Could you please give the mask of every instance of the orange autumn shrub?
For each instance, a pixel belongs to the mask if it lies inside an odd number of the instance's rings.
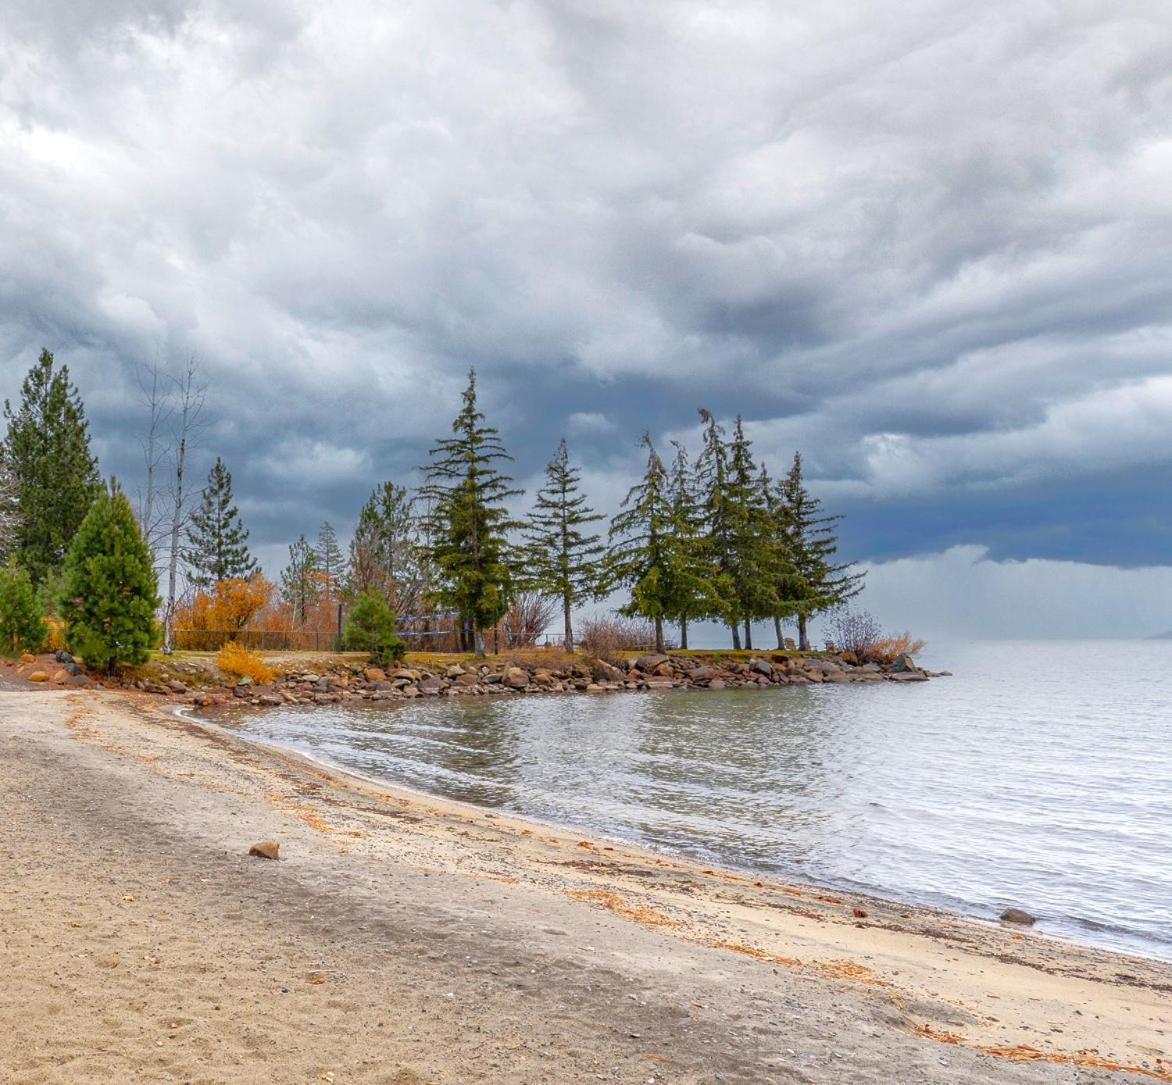
[[[234,641],[228,641],[219,651],[216,658],[217,666],[224,672],[242,677],[247,677],[262,685],[270,683],[274,677],[274,671],[265,664],[259,653],[248,649]]]
[[[210,592],[198,591],[176,609],[175,626],[182,629],[239,631],[249,626],[257,615],[267,606],[274,592],[273,584],[259,573],[249,578],[229,578],[218,582]]]
[[[926,642],[921,639],[913,639],[909,631],[905,631],[898,635],[884,637],[872,646],[871,654],[884,662],[891,663],[901,654],[911,657],[918,655],[925,646]]]

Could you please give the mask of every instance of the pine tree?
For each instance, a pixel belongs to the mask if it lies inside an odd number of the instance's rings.
[[[705,616],[723,621],[731,629],[734,650],[741,647],[738,624],[739,612],[735,581],[735,545],[737,518],[734,502],[730,499],[728,451],[723,430],[709,411],[700,408],[699,414],[704,425],[703,444],[696,471],[707,559],[711,570],[710,605]]]
[[[671,529],[669,536],[671,560],[679,586],[671,617],[679,623],[681,649],[688,649],[688,627],[691,620],[702,618],[711,610],[712,585],[704,546],[702,514],[697,494],[696,479],[689,462],[686,449],[680,442],[672,441],[675,452],[668,482],[671,508]]]
[[[584,534],[583,527],[605,519],[589,507],[580,491],[580,470],[570,464],[566,441],[562,439],[553,458],[546,466],[546,484],[538,491],[526,532],[531,581],[542,595],[556,597],[561,601],[564,621],[565,651],[572,653],[574,649],[572,610],[575,605],[599,595],[602,584],[602,558],[605,552],[599,534]]]
[[[23,651],[38,652],[45,641],[48,629],[28,572],[18,566],[10,559],[0,570],[0,655],[17,656]]]
[[[157,584],[151,553],[129,502],[113,480],[108,488],[102,487],[71,542],[64,565],[62,615],[65,622],[65,638],[70,650],[82,656],[89,667],[110,672],[125,664],[145,663],[155,636],[154,612],[158,605]]]
[[[744,649],[752,649],[752,621],[772,616],[777,607],[776,588],[778,557],[767,509],[759,490],[757,472],[751,453],[751,443],[744,434],[742,418],[738,415],[735,420],[732,440],[728,449],[727,487],[724,496],[730,519],[730,576],[736,611],[744,625]]]
[[[318,534],[316,545],[314,549],[317,567],[321,575],[321,590],[327,600],[331,602],[337,599],[342,580],[344,560],[335,530],[328,521],[323,521]]]
[[[668,473],[648,434],[644,433],[640,443],[647,451],[647,464],[642,480],[630,489],[622,504],[622,511],[612,520],[609,536],[612,549],[608,561],[611,580],[617,585],[630,587],[631,600],[621,611],[626,615],[647,617],[654,623],[657,653],[664,652],[663,622],[676,616],[679,599],[679,587],[672,575],[674,567],[671,538],[673,528],[672,509]]]
[[[246,579],[259,569],[247,546],[248,533],[233,502],[231,475],[218,456],[209,474],[200,507],[192,514],[187,536],[189,545],[185,554],[191,583],[200,589],[209,589],[222,580],[233,578]]]
[[[800,650],[807,651],[810,647],[807,631],[807,620],[812,616],[841,605],[862,591],[865,573],[849,573],[850,563],[834,564],[837,542],[832,526],[841,516],[820,516],[821,501],[811,496],[803,482],[800,452],[795,454],[791,470],[779,486],[782,537],[789,568],[781,578],[779,594],[781,604],[797,617]]]
[[[306,623],[310,609],[318,602],[321,586],[316,553],[303,534],[289,548],[289,563],[281,574],[281,596],[293,609],[295,620],[302,624]]]
[[[350,545],[346,584],[347,594],[353,599],[370,588],[381,592],[397,616],[418,614],[430,582],[430,568],[426,549],[423,545],[414,501],[405,488],[388,481],[377,486],[360,512],[354,536]]]
[[[2,454],[14,484],[20,517],[15,526],[13,552],[36,584],[61,563],[72,539],[101,486],[96,461],[90,450],[88,425],[81,399],[65,365],[55,369],[52,353],[45,349],[22,382],[20,407],[15,412],[6,400],[4,413],[8,426]]]
[[[432,461],[424,468],[426,481],[419,494],[430,506],[427,524],[432,561],[439,581],[434,594],[439,603],[458,612],[466,639],[471,641],[477,655],[484,655],[483,629],[494,627],[508,609],[514,588],[506,532],[514,525],[503,502],[521,492],[510,485],[512,480],[497,469],[496,464],[510,459],[495,429],[484,424],[486,418],[477,406],[475,371],[471,371],[463,408],[452,424],[453,437],[439,440],[429,452]]]
[[[380,665],[399,660],[406,654],[406,644],[397,634],[395,619],[382,593],[376,590],[367,590],[357,597],[348,616],[343,634],[342,641],[346,650],[370,652],[373,663]]]
[[[761,504],[765,512],[769,541],[771,548],[772,567],[771,571],[774,578],[774,587],[771,612],[768,616],[773,620],[778,652],[784,650],[782,620],[792,615],[792,610],[783,599],[782,579],[793,572],[789,559],[783,519],[784,509],[780,496],[764,465],[762,465],[757,480],[757,490]]]

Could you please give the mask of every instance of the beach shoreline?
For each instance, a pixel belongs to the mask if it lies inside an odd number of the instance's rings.
[[[14,803],[6,857],[18,874],[2,897],[14,971],[0,1008],[15,1054],[0,1057],[6,1081],[97,1081],[133,1071],[161,1081],[345,1080],[390,1082],[507,1081],[1067,1081],[1073,1065],[1083,1081],[1172,1080],[1172,966],[937,911],[727,870],[388,785],[232,734],[141,694],[40,691],[0,694],[0,771]],[[269,837],[281,843],[281,863],[247,857],[249,845]],[[238,1010],[223,1028],[229,994]],[[124,923],[146,913],[146,931]]]

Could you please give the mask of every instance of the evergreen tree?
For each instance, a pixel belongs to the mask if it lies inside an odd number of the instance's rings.
[[[233,500],[231,475],[218,456],[208,476],[200,507],[192,513],[187,535],[189,545],[185,555],[190,570],[189,579],[194,586],[206,590],[223,580],[231,578],[247,579],[259,569],[247,546],[248,532],[244,527]]]
[[[778,491],[763,464],[757,478],[757,492],[766,517],[771,554],[771,572],[774,579],[774,590],[772,594],[772,612],[768,615],[773,621],[778,651],[784,650],[782,620],[793,613],[792,608],[784,601],[783,578],[793,571],[790,564],[783,519],[784,509]]]
[[[388,481],[378,486],[360,511],[354,536],[350,544],[346,588],[352,599],[370,589],[381,591],[396,616],[417,615],[430,582],[430,570],[426,548],[422,544],[419,521],[415,509],[415,503],[405,488]]]
[[[281,574],[281,596],[291,607],[296,621],[305,625],[310,610],[319,600],[321,586],[316,553],[303,534],[289,548],[289,563]]]
[[[380,665],[402,659],[406,652],[406,644],[397,634],[395,618],[382,593],[372,589],[361,593],[354,602],[346,621],[342,641],[346,650],[369,652],[374,663]]]
[[[538,491],[526,532],[531,581],[540,594],[555,597],[561,601],[564,621],[565,651],[572,653],[574,649],[572,610],[575,605],[599,595],[603,577],[602,558],[605,552],[599,534],[584,534],[583,527],[605,519],[589,507],[579,489],[580,470],[570,464],[566,441],[562,439],[553,458],[546,466],[546,484]]]
[[[37,584],[52,570],[59,566],[92,501],[101,489],[96,460],[90,450],[88,426],[82,401],[65,365],[55,369],[52,353],[45,349],[22,382],[20,407],[15,412],[6,400],[4,413],[8,426],[2,455],[12,479],[21,516],[15,525],[13,553]]]
[[[642,480],[630,489],[610,527],[609,573],[614,584],[630,587],[631,601],[620,611],[626,615],[646,617],[654,623],[657,652],[664,652],[663,621],[674,617],[678,611],[679,587],[672,575],[674,567],[672,542],[673,518],[668,472],[646,432],[640,443],[647,451],[647,465]]]
[[[671,529],[668,540],[671,558],[679,588],[671,617],[679,623],[681,649],[688,649],[688,627],[691,620],[703,618],[711,608],[712,585],[704,545],[702,513],[697,492],[696,479],[689,462],[686,448],[679,442],[672,441],[675,453],[668,481],[671,509]]]
[[[47,626],[37,599],[37,594],[26,571],[9,559],[8,563],[0,569],[0,655],[17,656],[23,651],[38,652],[47,637]]]
[[[17,527],[20,522],[20,516],[16,485],[9,465],[4,457],[3,446],[0,444],[0,558],[9,555],[16,541]]]
[[[514,525],[503,502],[521,491],[511,487],[511,479],[498,470],[497,463],[510,459],[495,429],[484,424],[486,418],[477,406],[475,374],[472,370],[464,396],[464,406],[452,424],[453,437],[439,440],[429,452],[432,461],[425,468],[425,484],[419,493],[431,505],[427,521],[431,555],[439,582],[433,594],[440,604],[458,612],[466,641],[470,641],[478,656],[484,654],[483,629],[494,627],[508,609],[514,589],[506,533]]]
[[[321,575],[321,589],[327,601],[334,601],[338,596],[341,583],[344,563],[342,552],[333,526],[327,521],[323,521],[319,531],[316,545],[314,549],[317,567]]]
[[[737,517],[735,506],[730,494],[728,452],[723,430],[709,411],[700,408],[700,416],[704,426],[702,450],[697,462],[697,481],[705,542],[706,557],[711,570],[711,584],[710,603],[705,616],[723,621],[731,630],[734,650],[741,647],[738,619],[740,615],[735,585]]]
[[[71,542],[64,565],[62,615],[65,622],[65,637],[70,650],[82,656],[89,667],[110,672],[125,664],[145,663],[155,636],[154,613],[158,605],[157,584],[151,553],[129,502],[113,480],[108,488],[102,487]]]
[[[776,586],[779,559],[767,508],[759,489],[756,469],[751,453],[751,444],[744,434],[742,418],[738,415],[734,425],[733,437],[728,449],[727,485],[724,497],[730,520],[730,580],[736,612],[744,625],[744,649],[752,649],[752,621],[772,616],[777,607]]]
[[[850,563],[836,564],[833,559],[837,549],[837,541],[832,526],[841,516],[821,516],[821,501],[811,496],[803,483],[800,453],[795,453],[792,468],[779,487],[782,538],[789,567],[781,578],[779,595],[782,605],[797,617],[800,650],[806,651],[810,648],[807,631],[807,620],[812,616],[841,605],[862,591],[865,573],[849,573]]]

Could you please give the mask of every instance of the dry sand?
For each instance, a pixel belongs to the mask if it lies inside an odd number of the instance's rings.
[[[0,783],[6,817],[0,829],[0,1082],[380,1083],[547,1082],[1112,1082],[1172,1079],[1172,967],[916,908],[751,878],[347,778],[171,713],[147,700],[113,692],[0,692]],[[281,862],[248,857],[249,844],[268,837],[280,842]]]

